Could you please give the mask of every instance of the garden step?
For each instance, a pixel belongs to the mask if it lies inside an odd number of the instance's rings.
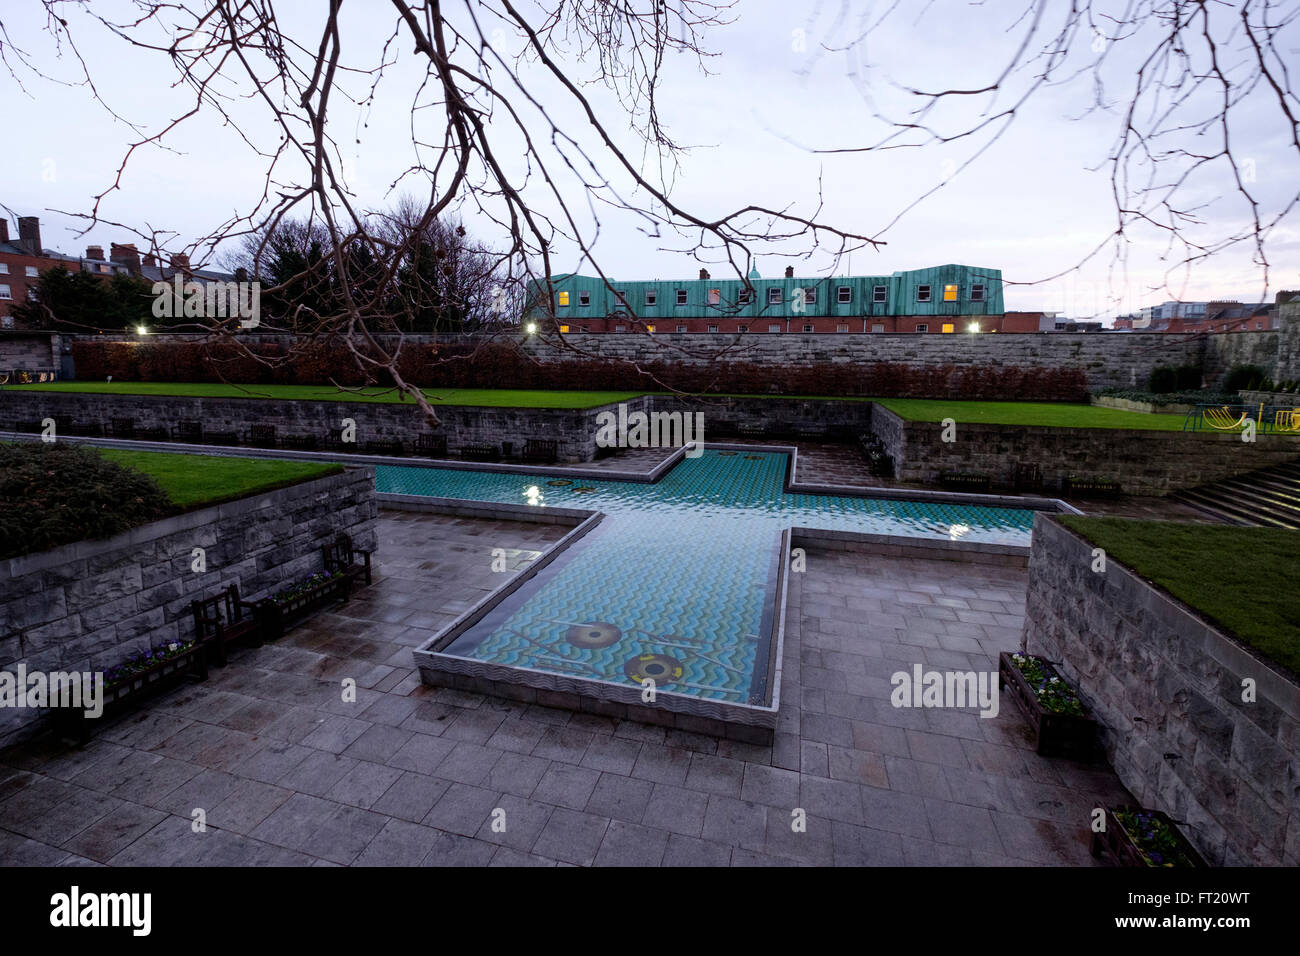
[[[1227,494],[1211,489],[1189,489],[1174,495],[1176,499],[1235,524],[1251,526],[1273,526],[1300,530],[1300,510],[1284,507],[1279,508],[1266,503],[1257,496],[1244,497],[1238,494]]]

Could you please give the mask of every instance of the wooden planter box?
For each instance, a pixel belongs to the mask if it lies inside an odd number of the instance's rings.
[[[983,474],[973,474],[953,472],[941,472],[940,477],[940,483],[943,487],[961,490],[987,492],[991,486],[991,477]]]
[[[999,669],[1000,685],[1010,689],[1012,696],[1033,732],[1033,741],[1036,752],[1044,756],[1065,756],[1088,761],[1096,756],[1096,723],[1091,717],[1056,713],[1045,709],[1041,704],[1034,689],[1016,666],[1010,652],[1000,652],[999,657]],[[1049,663],[1038,659],[1051,676],[1060,676]]]
[[[148,667],[104,688],[103,712],[100,718],[87,718],[82,710],[62,708],[54,711],[55,720],[64,730],[77,736],[83,743],[88,740],[94,723],[116,713],[133,708],[145,699],[191,675],[200,680],[206,680],[208,673],[206,644],[202,641],[196,641],[182,653]]]
[[[1094,857],[1099,857],[1105,852],[1110,853],[1124,867],[1161,868],[1149,861],[1116,815],[1116,811],[1135,810],[1149,814],[1169,826],[1180,849],[1191,862],[1192,867],[1207,868],[1207,862],[1164,812],[1132,807],[1107,808],[1105,832],[1093,832],[1091,852]]]
[[[1110,498],[1117,497],[1121,491],[1119,483],[1111,480],[1087,478],[1066,478],[1064,484],[1064,493],[1087,497],[1095,497]]]
[[[258,614],[261,618],[265,637],[269,639],[276,639],[282,636],[289,627],[323,607],[349,599],[352,581],[348,575],[340,575],[283,601],[268,598],[258,603]]]

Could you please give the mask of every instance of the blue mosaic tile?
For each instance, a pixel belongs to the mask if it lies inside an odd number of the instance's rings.
[[[609,515],[604,522],[447,647],[445,653],[553,673],[637,685],[651,676],[660,690],[735,703],[759,703],[766,699],[768,636],[774,608],[778,545],[781,530],[789,526],[1017,545],[1029,544],[1034,512],[1027,510],[887,499],[785,493],[786,455],[712,450],[695,459],[685,459],[655,484],[399,466],[376,467],[376,491],[491,502],[594,509]]]

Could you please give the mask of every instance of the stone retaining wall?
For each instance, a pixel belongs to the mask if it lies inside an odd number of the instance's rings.
[[[1101,725],[1105,752],[1120,779],[1144,807],[1162,810],[1185,824],[1183,830],[1213,865],[1300,865],[1300,683],[1234,639],[1205,623],[1185,606],[1111,559],[1104,574],[1091,571],[1093,546],[1044,514],[1035,518],[1023,643],[1026,651],[1050,659],[1077,690]],[[1256,702],[1243,702],[1243,680],[1255,681]]]
[[[206,431],[232,431],[244,435],[252,424],[275,425],[278,435],[314,435],[321,438],[350,418],[356,423],[357,450],[362,452],[366,441],[400,439],[411,449],[417,435],[432,432],[415,404],[336,401],[280,401],[272,399],[172,397],[92,394],[0,389],[0,428],[50,417],[68,416],[78,423],[108,423],[112,417],[133,418],[137,427],[169,427],[182,420],[200,421]],[[558,439],[561,462],[585,462],[595,456],[596,415],[601,409],[531,409],[447,406],[436,409],[442,424],[434,434],[444,434],[452,451],[466,444],[512,442],[517,454],[529,438]]]
[[[145,524],[109,539],[74,543],[0,563],[0,667],[12,673],[20,663],[29,671],[92,671],[114,666],[132,653],[193,635],[191,601],[213,595],[235,582],[243,599],[258,599],[323,569],[320,546],[345,530],[360,548],[374,549],[376,508],[372,468],[350,468],[346,472]],[[21,708],[0,708],[0,744],[34,728],[39,712]],[[193,548],[204,548],[205,572],[193,571]]]
[[[966,471],[990,475],[996,485],[1010,485],[1017,463],[1038,463],[1048,489],[1060,489],[1062,479],[1069,476],[1118,480],[1125,494],[1160,495],[1300,459],[1300,437],[1261,435],[1253,442],[1244,442],[1235,434],[1016,426],[958,423],[953,443],[942,441],[942,423],[905,420],[883,406],[875,405],[872,414],[872,428],[894,460],[896,479],[935,484],[943,471]]]

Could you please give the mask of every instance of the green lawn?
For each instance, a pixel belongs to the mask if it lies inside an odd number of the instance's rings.
[[[872,400],[907,419],[916,421],[937,422],[950,417],[959,423],[1118,429],[1181,431],[1185,416],[1177,414],[1153,414],[1079,404],[1057,403],[1009,402],[885,398]]]
[[[98,449],[105,459],[150,475],[178,508],[189,509],[211,505],[287,486],[304,480],[341,472],[344,468],[338,464],[313,462],[129,451],[112,449]]]
[[[1107,552],[1108,559],[1120,561],[1291,672],[1300,676],[1300,594],[1289,573],[1300,550],[1300,532],[1268,528],[1251,528],[1097,517],[1061,516],[1061,522]]]
[[[43,384],[6,386],[18,390],[73,392],[87,394],[121,394],[151,396],[198,397],[397,403],[402,401],[414,404],[394,389],[376,387],[344,392],[329,386],[280,385],[240,385],[220,383],[100,382],[59,382]],[[501,389],[429,389],[424,390],[429,401],[436,405],[488,407],[583,409],[632,399],[645,393],[640,391],[568,391]]]

